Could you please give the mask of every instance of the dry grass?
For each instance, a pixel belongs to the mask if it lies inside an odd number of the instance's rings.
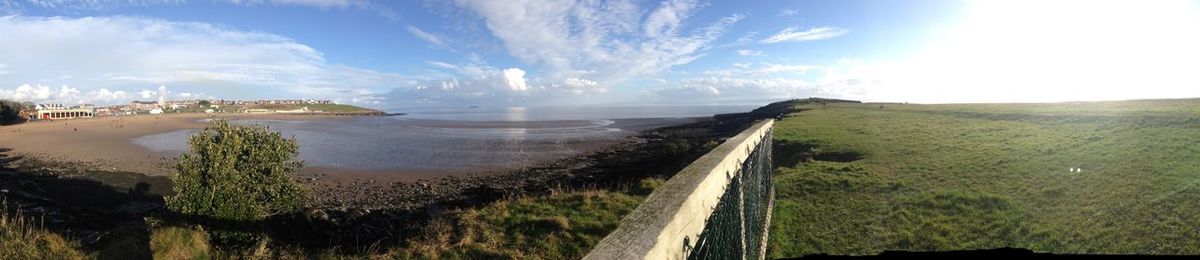
[[[154,259],[207,259],[211,258],[211,247],[209,244],[209,235],[201,228],[165,227],[153,230],[150,240],[150,247],[153,253]]]
[[[68,241],[56,234],[43,230],[31,218],[25,217],[20,209],[10,213],[6,199],[0,206],[0,259],[82,259],[86,256],[80,251],[77,243]]]
[[[376,257],[423,259],[563,259],[580,258],[595,244],[617,226],[624,215],[632,211],[643,200],[642,196],[599,190],[582,190],[578,191],[560,191],[548,196],[516,198],[497,202],[481,208],[456,211],[432,222],[420,237],[401,247],[390,249],[388,253]]]

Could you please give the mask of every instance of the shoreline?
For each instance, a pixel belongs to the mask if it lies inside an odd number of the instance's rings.
[[[667,179],[728,137],[747,127],[755,120],[780,116],[783,111],[792,112],[792,104],[782,102],[744,113],[717,115],[689,122],[637,131],[635,135],[589,153],[583,153],[510,171],[461,175],[456,172],[424,172],[431,178],[406,181],[379,181],[360,178],[366,172],[342,174],[337,178],[314,175],[319,179],[306,182],[304,170],[294,176],[308,187],[319,187],[310,182],[327,183],[329,188],[315,188],[310,202],[303,211],[278,215],[253,224],[274,238],[287,239],[288,243],[318,246],[355,246],[357,241],[402,240],[424,229],[423,225],[452,209],[475,207],[506,198],[544,195],[571,189],[603,189],[626,190],[647,178]],[[162,197],[173,193],[169,178],[130,172],[110,172],[105,169],[73,164],[66,165],[34,158],[29,165],[8,164],[9,160],[0,160],[0,194],[20,209],[42,215],[47,228],[79,240],[87,247],[105,246],[104,233],[124,228],[144,228],[146,217],[155,217],[171,223],[188,221],[166,210]],[[0,159],[13,159],[12,150],[0,149]],[[61,169],[72,165],[79,166],[75,169]]]
[[[32,157],[54,162],[76,164],[84,167],[114,172],[134,172],[154,176],[164,176],[170,174],[169,167],[164,166],[175,156],[155,156],[159,154],[131,141],[135,138],[187,129],[202,129],[210,124],[201,120],[217,118],[236,120],[241,119],[299,119],[297,115],[261,114],[213,114],[186,113],[178,114],[118,116],[49,121],[40,121],[0,127],[0,146],[12,149],[11,154],[17,156]],[[304,115],[302,120],[333,120],[346,117],[327,115]]]

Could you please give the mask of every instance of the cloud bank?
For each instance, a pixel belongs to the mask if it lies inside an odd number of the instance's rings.
[[[0,83],[10,86],[6,91],[16,94],[18,86],[67,85],[79,86],[83,93],[107,89],[111,92],[132,90],[162,84],[177,86],[182,89],[195,88],[240,89],[244,93],[286,93],[294,96],[331,97],[349,100],[363,94],[385,92],[404,80],[403,76],[327,63],[320,52],[288,38],[266,33],[248,32],[203,23],[179,22],[133,17],[91,17],[77,18],[8,16],[0,18],[0,35],[17,35],[21,37],[0,37],[0,72]],[[21,97],[44,97],[44,95],[25,95]]]

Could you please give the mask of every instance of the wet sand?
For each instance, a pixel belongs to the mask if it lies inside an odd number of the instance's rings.
[[[191,129],[201,129],[211,124],[204,119],[221,118],[241,121],[270,120],[357,120],[352,117],[264,114],[221,114],[213,115],[193,113],[185,114],[143,115],[33,122],[17,125],[0,127],[0,147],[14,149],[8,154],[29,158],[34,158],[48,162],[69,164],[69,168],[92,169],[101,171],[142,173],[151,176],[166,176],[172,174],[171,163],[178,157],[178,152],[156,151],[131,141],[141,137]],[[624,141],[620,138],[580,138],[565,145],[571,150],[571,154],[551,153],[531,153],[528,161],[505,166],[469,167],[458,169],[361,169],[315,165],[311,162],[297,174],[297,178],[322,186],[335,187],[341,184],[379,184],[386,185],[397,182],[411,182],[436,179],[449,176],[466,177],[473,175],[486,175],[516,170],[534,165],[577,155],[590,153]],[[472,122],[429,120],[420,119],[407,122],[419,122],[422,127],[434,127],[450,129],[503,128],[527,128],[532,129],[561,127],[565,125],[577,125],[584,121],[504,122]],[[667,122],[680,123],[658,119],[621,120],[622,127],[637,131],[662,126]]]
[[[48,121],[41,121],[9,126],[0,126],[0,147],[13,149],[11,155],[57,162],[70,163],[89,168],[117,172],[133,172],[156,176],[170,174],[169,162],[176,156],[156,153],[131,142],[133,138],[185,129],[201,129],[211,124],[202,121],[209,118],[254,119],[329,120],[336,117],[326,116],[266,115],[258,114],[227,114],[213,115],[193,113],[187,114],[143,115]]]

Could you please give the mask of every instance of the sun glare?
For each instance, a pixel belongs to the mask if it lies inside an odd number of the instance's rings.
[[[1200,47],[1200,9],[1194,1],[1023,1],[978,1],[972,4],[963,20],[948,26],[944,32],[930,41],[922,51],[897,64],[891,75],[886,76],[888,96],[901,97],[913,102],[1027,102],[1200,97]]]

